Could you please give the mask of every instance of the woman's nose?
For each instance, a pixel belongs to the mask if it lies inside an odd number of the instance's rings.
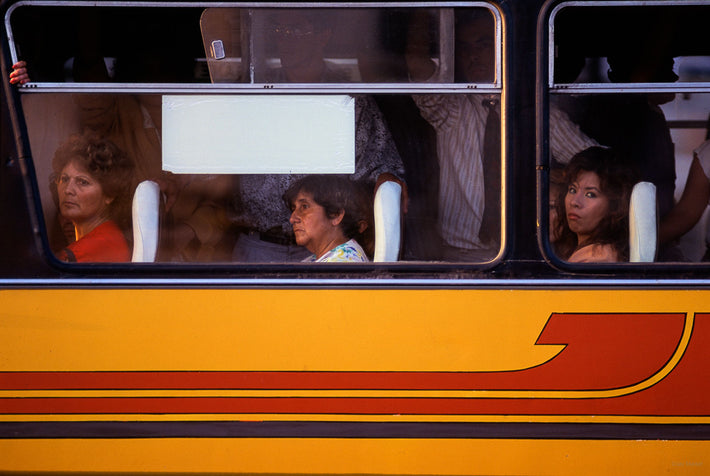
[[[293,224],[299,220],[295,210],[291,213],[289,220],[290,223]]]
[[[63,193],[67,195],[73,195],[76,193],[74,184],[75,183],[71,180],[64,185],[63,189]]]

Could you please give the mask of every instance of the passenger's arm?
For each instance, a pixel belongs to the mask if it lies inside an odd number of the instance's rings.
[[[678,238],[688,232],[699,220],[707,206],[710,198],[710,180],[706,176],[701,166],[697,156],[694,156],[690,167],[686,184],[682,195],[679,201],[667,215],[662,220],[659,227],[659,243],[663,244]]]

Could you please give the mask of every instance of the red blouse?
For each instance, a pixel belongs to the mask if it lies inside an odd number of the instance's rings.
[[[61,260],[71,262],[129,262],[131,259],[131,252],[127,242],[120,228],[112,221],[106,221],[95,228],[89,233],[77,241],[57,253],[57,257]]]

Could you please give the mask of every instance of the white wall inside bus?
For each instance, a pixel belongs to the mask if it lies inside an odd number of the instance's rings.
[[[354,99],[349,95],[267,96],[225,95],[219,96],[185,95],[165,95],[163,99],[163,169],[175,173],[204,174],[233,174],[354,173],[355,153],[355,126]]]

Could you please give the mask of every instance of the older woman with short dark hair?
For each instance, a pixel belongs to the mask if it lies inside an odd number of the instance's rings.
[[[313,255],[303,261],[318,262],[363,262],[368,261],[367,255],[356,239],[367,228],[368,212],[362,209],[368,201],[362,198],[362,191],[358,189],[358,185],[343,177],[323,175],[310,175],[294,183],[285,193],[283,199],[292,212],[290,219],[297,244],[308,249]]]
[[[73,135],[56,150],[52,163],[54,183],[56,184],[59,212],[66,219],[73,223],[76,240],[57,254],[60,260],[74,262],[121,262],[130,261],[130,249],[121,226],[128,224],[130,216],[130,205],[133,164],[126,154],[110,141],[89,133]]]

